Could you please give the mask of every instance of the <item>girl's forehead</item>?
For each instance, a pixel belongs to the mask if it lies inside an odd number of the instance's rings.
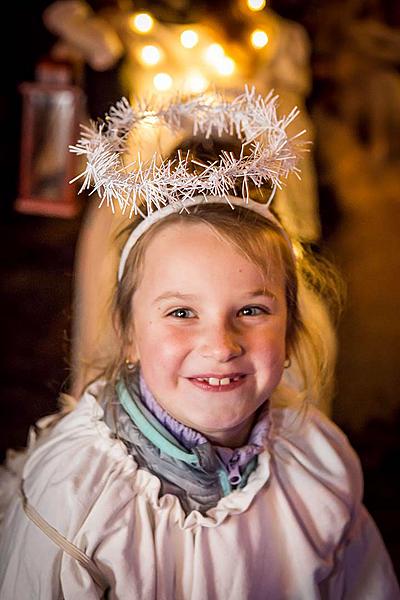
[[[206,223],[198,222],[178,222],[168,223],[154,234],[145,251],[145,261],[157,260],[157,255],[162,263],[172,265],[171,260],[178,261],[182,264],[186,260],[191,262],[195,259],[200,262],[212,255],[216,260],[222,253],[225,258],[231,257],[232,261],[236,261],[240,252],[239,248],[235,247],[234,243],[221,234],[215,227],[210,226]]]
[[[261,268],[261,261],[251,260],[249,253],[232,239],[205,223],[184,221],[177,223],[169,223],[154,233],[145,248],[143,270],[142,277],[155,285],[168,279],[178,282],[191,282],[200,276],[208,280],[219,279],[231,284],[249,281],[257,281],[260,286],[268,283],[279,283],[282,279],[282,269],[276,258],[271,256],[266,262],[265,268]],[[196,281],[197,285],[202,286],[202,281]]]

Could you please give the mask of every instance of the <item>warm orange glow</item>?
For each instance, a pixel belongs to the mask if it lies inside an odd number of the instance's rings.
[[[147,33],[152,29],[154,24],[154,20],[150,14],[146,13],[136,13],[131,19],[131,26],[136,32],[143,33]]]
[[[264,31],[260,29],[255,29],[252,33],[250,37],[251,43],[254,48],[259,49],[263,48],[267,45],[269,40],[268,36],[265,31]]]
[[[199,42],[199,38],[198,33],[193,30],[186,30],[181,33],[180,39],[182,46],[188,49],[194,48],[198,43]]]

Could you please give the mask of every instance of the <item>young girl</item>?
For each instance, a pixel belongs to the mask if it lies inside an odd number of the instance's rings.
[[[182,212],[182,201],[163,206],[131,225],[121,256],[115,299],[115,318],[120,340],[119,352],[108,365],[104,376],[89,386],[72,412],[40,423],[37,437],[32,441],[20,484],[21,498],[15,498],[6,513],[1,543],[0,598],[76,599],[80,598],[157,599],[308,600],[320,598],[362,600],[395,600],[400,594],[389,558],[374,523],[362,505],[362,477],[359,463],[344,435],[311,404],[304,405],[303,398],[315,388],[315,380],[324,375],[323,342],[313,327],[306,284],[311,278],[283,228],[265,205],[235,196],[192,195],[187,211]],[[304,385],[300,392],[283,373],[293,369]]]

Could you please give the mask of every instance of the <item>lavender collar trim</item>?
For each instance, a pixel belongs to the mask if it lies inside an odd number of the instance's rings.
[[[246,445],[240,448],[233,449],[219,446],[213,446],[216,452],[228,471],[229,480],[232,485],[237,485],[241,482],[243,470],[249,462],[265,448],[269,429],[268,402],[250,433],[248,441]],[[143,378],[142,373],[139,378],[141,399],[145,406],[157,419],[185,448],[189,450],[201,444],[209,442],[202,434],[186,426],[175,419],[164,410],[158,403],[152,394]]]

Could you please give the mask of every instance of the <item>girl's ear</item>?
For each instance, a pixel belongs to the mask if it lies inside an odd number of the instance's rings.
[[[125,361],[131,363],[131,364],[135,364],[139,362],[139,358],[137,354],[131,350],[129,348],[125,353]]]
[[[119,341],[121,341],[123,337],[122,334],[122,329],[119,317],[115,312],[112,316],[112,325],[116,335]]]
[[[125,348],[125,353],[126,359],[128,359],[130,363],[135,363],[139,361],[139,354],[136,342],[133,326],[130,326],[127,332],[125,342],[124,344]]]
[[[135,362],[138,360],[137,353],[137,347],[136,349],[134,330],[132,325],[126,330],[121,326],[121,322],[117,315],[113,315],[113,326],[121,348],[122,348],[122,355],[131,362]]]

